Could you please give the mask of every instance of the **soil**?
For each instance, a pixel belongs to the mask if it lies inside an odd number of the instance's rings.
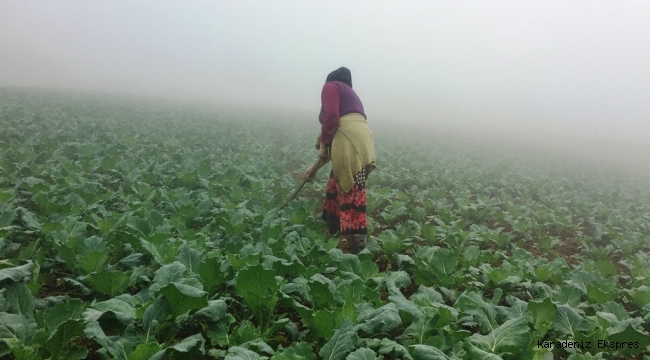
[[[596,230],[594,226],[588,221],[584,219],[579,229],[583,234],[587,236],[591,236],[595,235]]]
[[[76,337],[71,343],[76,346],[85,347],[88,349],[88,354],[86,358],[88,360],[99,360],[103,359],[96,353],[101,347],[97,342],[91,339],[84,337]]]
[[[408,299],[410,299],[411,296],[418,291],[419,287],[413,279],[411,279],[411,282],[409,286],[402,290],[403,295]]]
[[[386,255],[382,252],[381,251],[374,254],[373,261],[377,264],[379,268],[379,272],[384,272],[392,269],[392,265],[390,261]]]
[[[88,296],[84,295],[79,288],[72,285],[68,282],[64,280],[64,278],[73,276],[65,268],[63,264],[57,264],[50,268],[50,272],[41,272],[44,278],[41,283],[39,290],[35,297],[40,298],[44,298],[50,296],[66,295],[72,298],[76,298],[84,300],[87,300]]]

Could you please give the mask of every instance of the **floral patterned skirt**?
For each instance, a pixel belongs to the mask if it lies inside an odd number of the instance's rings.
[[[367,217],[366,208],[367,197],[366,196],[366,178],[365,169],[354,175],[354,186],[348,193],[344,192],[336,181],[332,172],[326,187],[326,195],[322,217],[324,221],[329,224],[330,234],[334,234],[338,232],[340,235],[359,234],[367,234],[368,221]]]

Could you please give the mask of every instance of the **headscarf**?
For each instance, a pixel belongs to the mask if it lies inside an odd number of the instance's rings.
[[[352,87],[351,73],[350,70],[345,67],[340,67],[340,68],[328,74],[326,81],[337,81],[342,82],[346,84],[351,87]]]

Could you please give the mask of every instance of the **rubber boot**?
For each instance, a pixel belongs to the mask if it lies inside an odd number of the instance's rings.
[[[353,247],[354,244],[352,240],[350,235],[341,235],[338,242],[337,247],[339,249],[345,254],[353,253],[352,251],[354,250]]]
[[[353,234],[351,237],[351,241],[353,245],[352,248],[352,252],[353,254],[357,254],[367,247],[367,235],[365,234]]]
[[[329,223],[328,225],[330,237],[338,233],[340,229],[340,227],[339,223]]]

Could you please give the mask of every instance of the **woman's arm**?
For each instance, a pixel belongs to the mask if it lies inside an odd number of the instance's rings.
[[[321,121],[322,125],[321,138],[321,142],[327,145],[331,145],[334,136],[340,123],[339,111],[340,97],[339,89],[337,85],[331,82],[327,82],[324,86],[321,94],[322,108],[322,116]]]

